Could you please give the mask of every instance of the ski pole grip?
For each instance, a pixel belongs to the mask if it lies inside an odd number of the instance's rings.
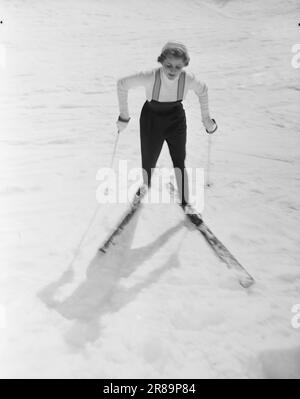
[[[120,116],[118,117],[118,121],[119,121],[127,123],[129,122],[131,118],[130,117],[128,118],[124,118]]]
[[[206,128],[206,132],[209,134],[212,134],[216,131],[218,127],[216,122],[215,119],[211,118],[213,119],[211,119],[215,124],[216,125],[213,131],[208,131]]]

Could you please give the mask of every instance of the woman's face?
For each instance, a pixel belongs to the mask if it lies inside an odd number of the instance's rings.
[[[166,75],[170,80],[174,80],[181,72],[184,67],[184,62],[181,58],[177,58],[172,56],[168,56],[163,62],[162,64],[163,70]]]

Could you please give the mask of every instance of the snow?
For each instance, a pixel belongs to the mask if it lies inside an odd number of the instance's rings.
[[[0,104],[1,116],[0,139],[1,164],[0,177],[0,259],[1,265],[0,290],[0,378],[300,378],[300,329],[292,326],[292,307],[300,302],[299,237],[300,220],[299,213],[300,149],[299,128],[299,70],[291,66],[293,44],[299,42],[298,1],[207,1],[152,0],[150,10],[147,0],[110,1],[104,0],[28,1],[0,0],[0,43],[7,60],[0,63]],[[204,216],[208,225],[256,279],[256,284],[247,291],[240,287],[235,277],[214,255],[198,232],[187,225],[177,205],[145,203],[112,250],[105,255],[96,251],[126,209],[126,204],[97,205],[97,170],[108,166],[115,137],[115,122],[117,115],[116,79],[124,75],[157,66],[156,59],[163,44],[173,38],[185,42],[191,53],[190,70],[208,84],[211,114],[218,122],[219,130],[212,138],[211,188],[206,190]],[[191,93],[184,102],[188,125],[187,167],[206,167],[208,138],[202,127],[198,99]],[[127,159],[131,168],[140,164],[138,120],[144,97],[142,88],[129,93],[131,123],[120,137],[117,152],[117,160]],[[170,161],[165,147],[158,164],[169,168]],[[79,243],[91,220],[91,224],[79,249]]]

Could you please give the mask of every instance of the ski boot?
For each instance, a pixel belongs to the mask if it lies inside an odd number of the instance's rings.
[[[142,184],[138,189],[133,199],[132,203],[132,207],[136,207],[140,202],[141,200],[145,195],[147,193],[148,187],[146,184]]]
[[[203,221],[202,216],[195,208],[193,208],[191,204],[187,203],[188,204],[181,204],[181,206],[185,214],[191,221],[191,222],[197,226],[201,225]]]

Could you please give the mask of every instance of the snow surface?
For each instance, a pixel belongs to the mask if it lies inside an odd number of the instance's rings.
[[[299,200],[300,164],[299,69],[291,67],[292,46],[299,41],[299,1],[247,1],[113,0],[18,1],[0,0],[0,44],[6,48],[6,68],[0,69],[0,143],[1,159],[0,182],[0,259],[1,263],[0,324],[0,376],[8,378],[187,378],[300,378],[300,330],[292,326],[292,307],[300,301],[299,236]],[[219,130],[212,138],[212,187],[206,191],[204,215],[207,223],[256,279],[256,283],[249,291],[241,288],[230,271],[217,259],[198,232],[188,227],[176,204],[145,204],[112,250],[105,255],[96,252],[98,247],[126,209],[126,204],[97,206],[95,194],[98,184],[95,177],[99,168],[109,164],[115,136],[115,121],[118,113],[115,81],[121,76],[157,66],[156,59],[163,44],[170,39],[180,40],[188,46],[191,54],[189,69],[208,84],[211,114],[219,123]],[[198,100],[192,92],[185,101],[188,126],[187,167],[206,167],[208,137],[202,127]],[[119,139],[117,159],[127,159],[133,168],[140,165],[138,118],[144,99],[143,88],[128,94],[132,120]],[[159,166],[171,166],[165,148],[159,161]],[[95,218],[78,252],[78,245],[96,209]]]

